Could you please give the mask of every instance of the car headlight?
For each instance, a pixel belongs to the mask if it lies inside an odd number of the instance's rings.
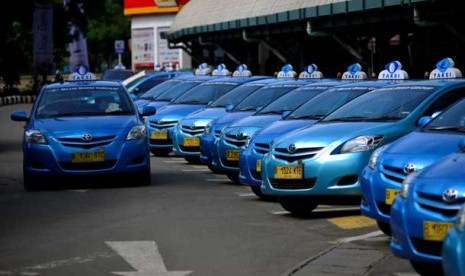
[[[372,150],[378,146],[379,144],[384,138],[383,136],[358,136],[346,142],[341,149],[341,154],[348,153],[359,152]]]
[[[213,124],[214,123],[210,122],[205,126],[204,130],[204,134],[207,135],[209,135],[211,133],[212,129],[211,129]]]
[[[400,188],[399,194],[402,198],[406,199],[408,195],[409,189],[411,185],[411,184],[417,177],[419,173],[419,171],[416,171],[406,176],[403,181],[401,185],[401,190]]]
[[[251,135],[247,137],[245,143],[244,147],[247,148],[250,146],[251,140],[252,140],[254,135]]]
[[[25,131],[25,139],[28,143],[35,144],[48,144],[48,142],[45,138],[41,131],[33,129],[31,130],[29,130]]]
[[[145,125],[137,125],[139,126],[134,126],[129,132],[126,138],[126,140],[141,139],[145,138],[146,133],[146,129]]]
[[[465,206],[464,204],[458,213],[457,216],[455,223],[455,227],[456,227],[458,231],[463,232],[465,229]]]
[[[385,148],[385,146],[378,148],[374,151],[370,157],[368,165],[372,170],[374,170],[378,161],[379,157],[384,150]]]

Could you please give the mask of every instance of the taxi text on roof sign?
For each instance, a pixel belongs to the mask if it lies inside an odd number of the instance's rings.
[[[363,71],[362,70],[362,66],[358,63],[354,63],[348,67],[348,71],[344,72],[344,73],[341,78],[343,80],[360,80],[367,79],[367,74]]]
[[[323,78],[323,73],[320,71],[318,71],[318,66],[315,64],[309,64],[311,65],[307,65],[304,69],[305,70],[301,72],[298,77],[300,79],[319,79]]]
[[[455,63],[454,62],[451,58],[445,58],[441,60],[436,64],[436,69],[433,70],[430,74],[430,79],[440,79],[457,78],[461,78],[462,76],[460,69],[454,68]]]
[[[224,64],[219,64],[216,68],[212,73],[212,76],[228,76],[230,75],[230,71],[228,70]]]
[[[399,80],[408,79],[409,77],[408,73],[404,70],[402,70],[402,64],[398,61],[397,60],[389,63],[385,66],[385,70],[381,71],[378,77],[379,80]]]
[[[278,72],[277,77],[278,78],[294,78],[298,75],[297,74],[293,69],[293,67],[291,64],[287,64],[282,67],[280,72]]]
[[[75,71],[69,75],[69,76],[68,80],[72,81],[81,80],[95,80],[97,79],[95,75],[91,72],[89,70],[88,66],[84,65],[79,65],[81,66],[76,66]]]

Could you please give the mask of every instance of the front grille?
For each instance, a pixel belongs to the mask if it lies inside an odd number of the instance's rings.
[[[417,198],[417,202],[421,208],[437,213],[439,213],[450,218],[455,218],[460,208],[465,202],[465,198],[463,197],[458,198],[456,201],[450,203],[443,201],[442,196],[443,195],[431,194],[423,192],[416,192]]]
[[[172,127],[176,125],[178,121],[165,121],[161,122],[157,121],[149,121],[149,125],[151,128],[162,129],[166,129]]]
[[[83,141],[82,137],[62,138],[57,138],[58,142],[60,142],[63,146],[79,148],[87,149],[97,147],[102,147],[110,144],[115,140],[116,136],[112,135],[113,136],[104,136],[92,137],[92,140],[88,141]]]
[[[404,179],[406,176],[406,175],[403,170],[403,168],[400,168],[392,166],[382,164],[382,173],[384,177],[392,181],[401,184]]]
[[[173,143],[172,139],[169,138],[165,140],[157,139],[150,139],[150,144],[159,145],[172,145]]]
[[[235,134],[226,134],[225,136],[224,134],[224,139],[225,143],[227,143],[235,146],[239,148],[239,147],[244,146],[247,138],[247,136],[242,136],[239,138],[237,138]]]
[[[83,170],[99,170],[112,168],[116,163],[116,160],[110,160],[108,161],[99,162],[79,163],[63,162],[59,165],[65,170],[72,170],[76,171]]]
[[[193,128],[192,127],[192,126],[183,125],[181,128],[182,132],[193,136],[202,134],[203,133],[204,133],[205,128],[202,126],[197,126]]]
[[[265,143],[256,143],[254,146],[255,153],[256,152],[260,154],[265,154],[269,152],[269,148],[270,148],[269,144]]]
[[[442,254],[442,246],[443,242],[441,241],[428,241],[421,239],[416,238],[414,237],[410,237],[411,240],[414,248],[419,252],[424,253],[422,254],[427,254],[435,256],[441,256]]]
[[[313,188],[316,182],[316,178],[302,179],[278,179],[270,178],[269,180],[272,187],[278,189],[296,190],[299,189],[308,189]]]
[[[188,147],[184,146],[180,146],[180,149],[185,152],[200,152],[200,147],[198,146]]]
[[[312,158],[317,154],[324,148],[322,147],[312,147],[310,148],[298,148],[294,151],[291,154],[288,149],[289,148],[275,148],[275,152],[274,154],[275,158],[287,161],[288,162],[293,162],[299,160],[305,159]]]

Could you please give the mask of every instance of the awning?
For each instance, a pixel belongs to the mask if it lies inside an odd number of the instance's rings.
[[[270,24],[275,24],[283,22],[335,15],[401,5],[410,5],[419,2],[425,2],[433,0],[252,0],[190,0],[177,15],[167,35],[169,40],[175,40],[180,37],[194,34],[252,27]]]

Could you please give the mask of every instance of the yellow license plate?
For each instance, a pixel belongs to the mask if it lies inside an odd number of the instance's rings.
[[[105,153],[102,149],[101,151],[91,152],[82,152],[72,153],[71,160],[72,163],[78,163],[95,162],[99,162],[104,161],[105,157]]]
[[[184,138],[183,141],[183,146],[190,147],[195,147],[200,145],[200,139],[196,137],[194,138]]]
[[[423,224],[423,234],[424,240],[431,241],[442,241],[444,238],[448,230],[452,227],[453,227],[453,223],[440,222],[428,221],[424,221]]]
[[[164,140],[168,139],[168,134],[167,130],[163,130],[165,131],[152,131],[150,137],[152,139]]]
[[[259,160],[256,160],[256,171],[259,172],[261,171],[261,159],[257,159]]]
[[[399,190],[397,189],[386,189],[385,192],[385,204],[390,205],[392,205],[394,198],[399,192]]]
[[[274,178],[279,179],[302,179],[302,166],[276,166],[274,169]]]
[[[227,150],[227,154],[226,159],[229,161],[238,161],[239,159],[239,150]]]

